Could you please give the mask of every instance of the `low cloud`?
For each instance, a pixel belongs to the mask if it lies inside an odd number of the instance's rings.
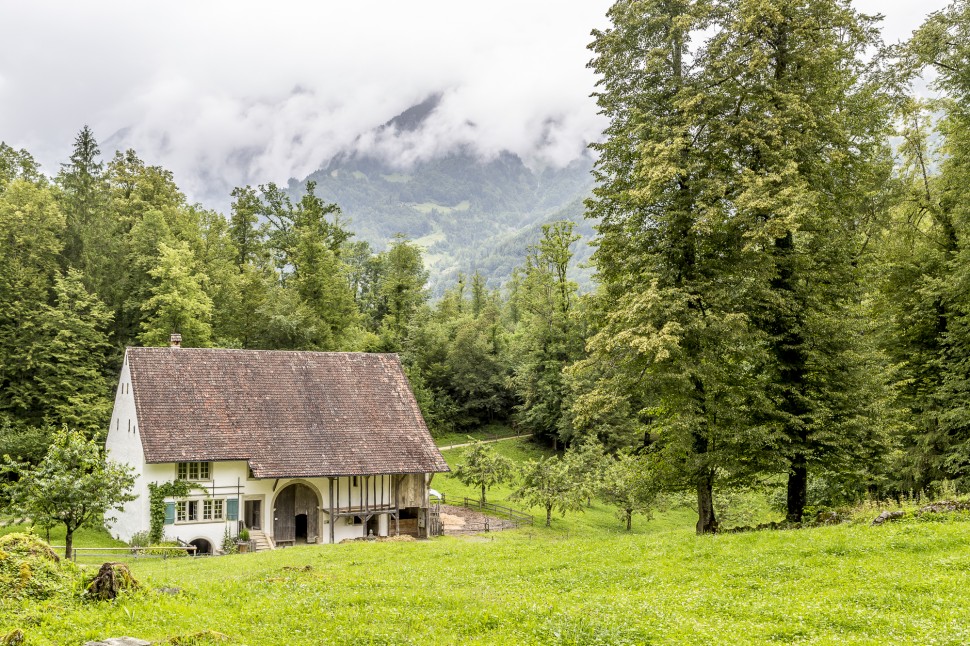
[[[0,140],[30,150],[51,174],[68,158],[74,136],[84,123],[93,128],[107,157],[115,149],[134,148],[146,162],[168,167],[191,199],[225,209],[232,186],[305,177],[340,151],[359,150],[382,155],[403,165],[466,146],[486,157],[511,149],[533,165],[563,165],[582,153],[587,142],[599,137],[604,125],[591,98],[595,79],[588,67],[590,30],[605,27],[609,0],[564,3],[559,0],[501,0],[475,5],[447,0],[364,0],[352,4],[215,0],[203,3],[134,3],[117,1],[3,3],[0,20],[6,27],[0,63]],[[927,11],[943,7],[947,0],[926,0],[917,10],[906,0],[859,0],[858,8],[888,13],[886,40],[905,38]],[[391,117],[439,92],[441,103],[417,131],[376,130]]]
[[[0,11],[0,22],[18,27],[7,32],[0,62],[0,139],[33,152],[51,173],[68,156],[73,138],[83,124],[92,126],[107,156],[113,149],[134,148],[145,161],[170,168],[190,197],[224,206],[231,186],[306,177],[342,149],[371,149],[403,163],[466,145],[487,157],[507,148],[537,163],[566,163],[603,130],[591,98],[594,76],[586,67],[591,29],[604,26],[608,2],[500,1],[474,6],[442,0],[405,3],[387,0],[352,3],[262,3],[226,1],[153,5],[108,2],[5,5]],[[441,105],[423,128],[397,141],[366,134],[433,93],[442,93]]]

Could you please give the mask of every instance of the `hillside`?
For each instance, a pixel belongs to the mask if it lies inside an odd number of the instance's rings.
[[[582,201],[592,189],[592,160],[587,154],[563,167],[530,168],[518,155],[505,151],[488,160],[463,147],[438,156],[406,163],[371,152],[344,152],[332,158],[325,166],[301,180],[290,180],[288,190],[295,198],[308,180],[316,182],[317,195],[340,206],[357,236],[381,250],[394,235],[401,233],[425,247],[432,292],[437,294],[454,282],[458,272],[481,271],[495,288],[509,277],[512,266],[522,264],[526,246],[537,240],[540,224],[565,218],[578,223],[585,239],[578,244],[577,257],[589,257],[587,242],[593,230],[583,219]],[[435,96],[389,120],[371,135],[386,143],[419,131],[423,122],[437,105]],[[588,284],[588,274],[577,274],[578,279]]]
[[[970,623],[964,610],[970,602],[970,553],[965,540],[968,516],[959,513],[929,522],[915,518],[874,528],[867,521],[878,512],[865,508],[848,524],[799,530],[694,536],[694,513],[676,508],[647,521],[637,517],[632,532],[623,532],[611,508],[597,502],[585,513],[555,518],[552,529],[537,527],[459,538],[448,537],[418,542],[389,542],[297,547],[269,552],[201,559],[133,560],[129,564],[145,588],[116,602],[94,604],[79,600],[20,601],[0,596],[0,637],[16,628],[24,629],[28,644],[68,644],[123,634],[180,644],[568,644],[573,645],[806,643],[811,644],[968,643]],[[546,452],[525,440],[496,443],[507,456],[521,460]],[[466,493],[453,477],[441,476],[434,484],[452,498]],[[83,538],[90,546],[111,544],[93,533]],[[452,466],[461,458],[461,449],[445,452]],[[495,500],[504,500],[507,487],[494,489]]]

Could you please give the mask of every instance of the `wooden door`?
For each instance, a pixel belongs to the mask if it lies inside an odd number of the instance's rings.
[[[280,492],[276,499],[274,511],[274,540],[278,542],[283,541],[295,541],[295,515],[294,511],[295,501],[295,489],[296,485],[290,485]]]
[[[261,500],[246,500],[244,503],[244,521],[247,528],[254,530],[261,530],[261,520],[262,516],[261,511]]]

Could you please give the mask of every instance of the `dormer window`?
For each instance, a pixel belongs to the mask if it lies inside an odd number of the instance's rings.
[[[206,480],[210,479],[211,469],[211,462],[179,462],[177,468],[177,479],[182,480]]]

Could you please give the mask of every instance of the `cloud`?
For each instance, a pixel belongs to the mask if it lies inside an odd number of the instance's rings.
[[[0,10],[0,22],[18,27],[7,32],[0,60],[0,139],[31,150],[51,173],[67,157],[74,134],[88,123],[105,147],[134,147],[145,161],[168,167],[191,198],[209,197],[238,184],[302,178],[363,134],[436,91],[445,93],[442,105],[420,139],[409,142],[412,155],[432,154],[464,142],[487,155],[506,148],[529,156],[543,127],[548,129],[545,160],[552,163],[581,152],[584,142],[601,132],[592,99],[593,74],[585,68],[590,29],[604,25],[608,2],[498,1],[476,5],[440,0],[409,2],[367,0],[355,3],[221,2],[148,4],[124,2],[7,3]]]
[[[591,29],[606,27],[607,0],[502,0],[473,4],[450,0],[327,2],[312,3],[215,0],[199,3],[137,3],[103,0],[1,4],[0,23],[6,26],[0,58],[0,140],[30,150],[51,173],[68,157],[74,136],[84,123],[93,128],[108,156],[114,148],[134,147],[146,162],[170,168],[189,197],[224,208],[232,186],[305,177],[339,151],[354,147],[382,153],[404,163],[467,145],[486,157],[510,149],[534,164],[563,164],[582,153],[586,142],[599,136],[604,126],[590,97],[595,77],[586,67]],[[905,37],[927,11],[945,6],[947,0],[925,0],[917,9],[907,0],[858,0],[859,9],[889,13],[887,41]],[[397,137],[367,133],[433,93],[442,93],[441,104],[420,130]]]

